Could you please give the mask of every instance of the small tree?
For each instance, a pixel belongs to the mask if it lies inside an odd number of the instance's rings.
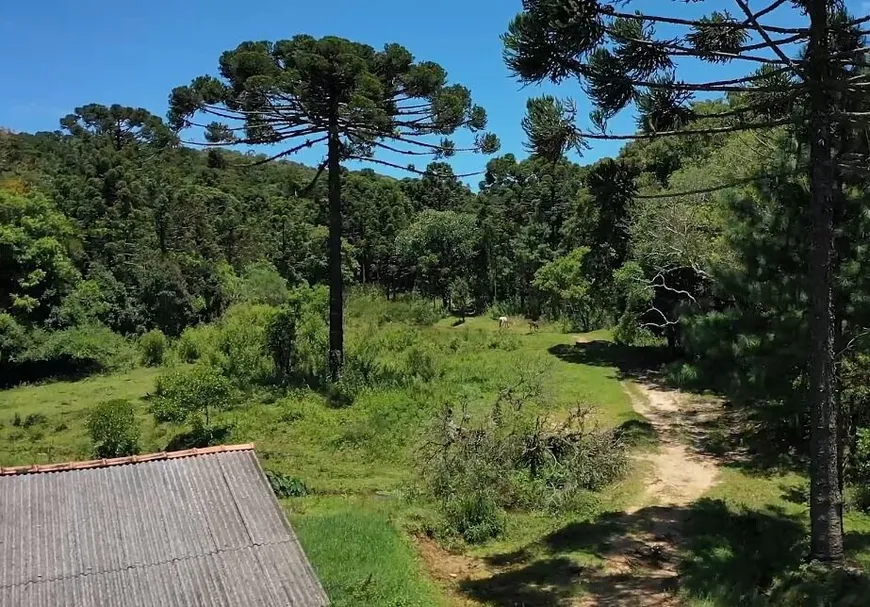
[[[574,325],[585,331],[591,330],[592,312],[592,303],[591,284],[584,271],[584,259],[589,253],[589,248],[581,247],[541,267],[535,275],[534,285],[542,294],[551,313],[556,317],[567,316]]]
[[[100,403],[90,410],[87,421],[87,427],[94,446],[95,457],[104,458],[122,457],[138,454],[141,432],[135,416],[135,411],[132,403],[123,399],[116,399]]]
[[[177,129],[191,126],[204,127],[209,145],[262,144],[287,144],[286,148],[261,162],[286,157],[303,149],[325,144],[327,153],[316,174],[328,169],[329,196],[330,372],[333,381],[338,381],[343,360],[342,229],[341,163],[348,160],[368,161],[404,170],[400,164],[374,158],[379,150],[392,155],[446,157],[460,151],[451,139],[436,140],[465,127],[478,135],[468,151],[493,152],[499,147],[496,136],[482,133],[487,123],[484,108],[473,105],[467,88],[448,84],[445,70],[433,62],[415,62],[413,56],[399,44],[387,44],[382,51],[338,37],[315,38],[301,34],[291,39],[274,42],[246,42],[220,56],[220,78],[205,75],[171,92],[169,117],[172,126]],[[211,123],[197,122],[197,114],[216,119]]]
[[[158,378],[157,383],[156,398],[151,411],[159,422],[186,422],[191,424],[196,432],[201,434],[208,441],[212,436],[212,413],[229,407],[232,401],[232,383],[214,367],[203,364],[198,364],[191,368],[173,372]]]

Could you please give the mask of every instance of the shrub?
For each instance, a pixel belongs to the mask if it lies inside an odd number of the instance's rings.
[[[231,383],[219,370],[211,366],[201,363],[187,369],[178,370],[159,376],[157,380],[155,398],[150,409],[158,422],[188,422],[206,438],[212,437],[212,416],[215,412],[228,408],[233,402],[233,392]]]
[[[276,374],[279,380],[286,383],[292,380],[295,364],[296,321],[298,314],[298,310],[294,310],[288,307],[284,307],[275,314],[267,325],[265,334],[266,348],[271,355]]]
[[[163,362],[165,353],[168,347],[168,341],[163,332],[158,329],[154,329],[142,335],[138,340],[138,344],[142,364],[146,366],[153,367],[160,366]]]
[[[472,493],[458,496],[448,500],[445,506],[445,518],[449,530],[457,533],[470,543],[481,543],[499,536],[505,529],[505,518],[504,513],[493,496],[485,492],[478,491]]]
[[[289,294],[286,281],[280,274],[273,264],[266,261],[261,261],[248,265],[245,269],[244,276],[241,282],[241,300],[254,304],[264,304],[272,306],[279,306],[287,302]]]
[[[28,414],[20,425],[25,428],[29,428],[37,426],[44,425],[48,421],[46,416],[41,413],[31,413],[33,414]]]
[[[175,347],[177,356],[181,362],[188,363],[193,363],[209,355],[214,349],[215,335],[216,331],[214,325],[199,325],[185,328],[178,340]]]
[[[94,446],[94,455],[99,458],[107,458],[129,456],[139,453],[140,435],[140,429],[136,419],[133,405],[127,400],[117,399],[100,403],[90,410],[87,420],[87,428]]]
[[[438,376],[438,371],[434,356],[430,351],[416,345],[409,348],[406,355],[406,372],[409,376],[417,378],[425,382],[430,382]]]
[[[309,489],[301,479],[289,476],[277,471],[266,470],[265,473],[272,489],[278,498],[303,497],[309,494]]]
[[[277,309],[268,306],[240,304],[229,309],[215,326],[215,346],[210,362],[220,368],[226,376],[239,386],[246,387],[269,380],[273,375],[272,362],[265,348],[266,338],[266,329]]]

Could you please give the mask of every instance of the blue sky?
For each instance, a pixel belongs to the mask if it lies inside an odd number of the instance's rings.
[[[380,47],[386,42],[400,42],[420,59],[437,61],[447,69],[450,79],[470,87],[476,100],[488,110],[491,129],[502,138],[502,153],[511,152],[523,157],[521,120],[527,98],[548,91],[577,99],[583,124],[590,108],[576,82],[558,88],[522,88],[503,65],[500,35],[521,4],[519,0],[326,0],[319,2],[296,0],[257,0],[237,3],[226,0],[76,0],[7,0],[0,15],[0,69],[5,87],[0,99],[0,125],[20,131],[56,130],[59,118],[77,106],[92,102],[141,106],[163,117],[169,90],[198,75],[215,72],[219,54],[245,40],[277,40],[302,32],[317,36],[334,34]],[[719,7],[733,6],[732,0],[707,0],[702,6],[657,0],[638,0],[634,6],[654,12],[677,7],[681,16],[695,16]],[[724,78],[745,72],[745,67],[686,64],[680,73],[686,81]],[[462,155],[452,161],[458,173],[479,170],[486,162],[481,156]],[[599,143],[580,160],[585,163],[618,152],[619,143]],[[634,130],[631,114],[624,114],[612,123],[613,132]],[[777,23],[796,23],[800,17],[787,5],[776,14]],[[314,165],[321,156],[320,152],[310,151],[298,159]],[[764,0],[751,0],[752,7],[769,4]],[[860,9],[862,2],[855,0],[853,8]]]

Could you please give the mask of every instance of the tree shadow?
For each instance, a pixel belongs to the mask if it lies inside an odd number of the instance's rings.
[[[216,426],[205,432],[202,428],[195,428],[186,432],[180,433],[172,437],[165,449],[167,451],[176,451],[213,446],[226,442],[231,433],[232,426]]]
[[[721,500],[704,499],[685,507],[656,506],[629,513],[607,513],[591,521],[570,523],[534,544],[510,553],[495,555],[486,560],[499,571],[488,578],[462,582],[459,589],[469,598],[499,606],[554,606],[572,604],[584,592],[593,596],[599,605],[629,605],[641,597],[664,600],[678,589],[693,596],[718,599],[715,604],[752,605],[759,601],[775,577],[799,565],[804,548],[805,528],[799,517],[775,508],[752,510],[730,507]],[[586,553],[602,559],[602,566],[580,566],[571,556],[576,553]]]
[[[566,344],[558,344],[547,349],[550,354],[566,362],[591,366],[617,368],[617,379],[640,379],[649,380],[657,374],[654,370],[674,359],[666,347],[652,346],[630,346],[603,340],[597,340],[588,342],[578,342],[572,345]]]
[[[622,440],[624,444],[631,446],[654,445],[659,442],[659,436],[652,424],[646,420],[632,419],[624,422],[616,428],[616,434]]]
[[[745,404],[737,405],[723,399],[721,408],[716,415],[700,416],[685,428],[688,439],[696,451],[715,457],[725,464],[755,475],[763,475],[803,469],[806,457],[794,446],[806,443],[795,429],[803,427],[791,421],[792,414],[783,406],[768,404],[762,407]],[[643,382],[657,389],[670,390],[678,388],[661,370],[666,364],[674,360],[668,348],[661,346],[628,346],[602,340],[581,343],[554,345],[547,352],[568,363],[615,368],[615,379]],[[652,428],[628,427],[622,429],[629,438],[640,432],[639,440],[649,439]],[[700,383],[695,389],[706,389]],[[684,392],[691,395],[692,389]]]

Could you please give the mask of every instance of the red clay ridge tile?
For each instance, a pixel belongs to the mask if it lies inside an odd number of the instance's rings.
[[[173,459],[236,451],[249,451],[254,450],[254,443],[234,445],[224,445],[202,448],[196,448],[180,451],[155,453],[108,459],[40,465],[28,465],[13,467],[0,468],[0,476],[67,471],[98,468],[121,465],[133,464],[152,461]]]

